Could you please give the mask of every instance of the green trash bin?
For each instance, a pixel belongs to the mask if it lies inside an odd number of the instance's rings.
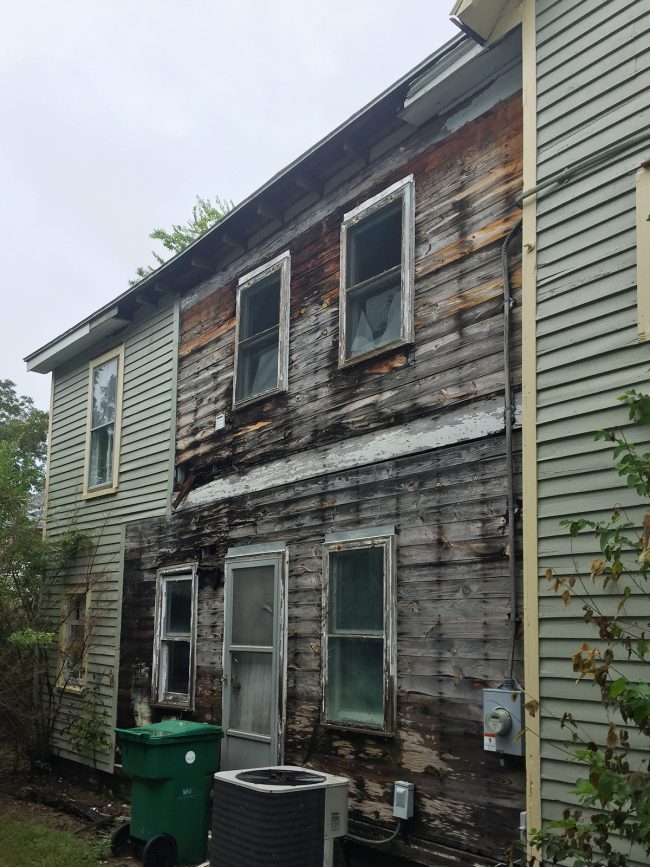
[[[121,744],[123,770],[132,776],[131,824],[115,831],[112,845],[116,852],[131,840],[144,845],[142,856],[144,867],[166,867],[198,863],[206,859],[210,793],[214,772],[219,770],[220,742],[224,732],[220,726],[180,720],[172,720],[130,729],[115,729]]]

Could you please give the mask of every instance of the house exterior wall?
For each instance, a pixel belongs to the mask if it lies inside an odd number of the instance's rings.
[[[54,743],[57,754],[77,761],[94,762],[100,769],[113,770],[113,749],[101,750],[96,756],[73,749],[66,728],[95,708],[101,720],[97,731],[113,743],[120,621],[123,538],[124,525],[131,520],[168,511],[172,485],[178,305],[167,300],[154,311],[148,310],[118,337],[56,370],[53,375],[52,409],[47,486],[46,536],[52,540],[73,526],[94,540],[90,556],[81,558],[58,580],[51,600],[53,617],[59,618],[65,594],[77,592],[87,580],[91,583],[86,688],[81,694],[69,689],[56,694],[63,700]],[[123,394],[118,488],[117,493],[83,499],[84,465],[90,360],[121,344],[124,348]]]
[[[507,668],[511,619],[508,574],[504,418],[502,241],[520,215],[513,199],[521,187],[521,103],[519,95],[499,94],[497,86],[480,117],[463,122],[470,100],[455,105],[453,115],[434,119],[369,164],[364,163],[329,194],[182,298],[176,459],[187,481],[172,517],[132,522],[126,531],[118,723],[125,726],[157,720],[170,710],[152,704],[151,680],[157,571],[182,563],[199,564],[196,706],[183,715],[214,722],[221,720],[224,558],[230,546],[286,541],[288,558],[288,646],[285,760],[343,773],[352,779],[352,807],[357,820],[391,822],[392,782],[400,777],[416,781],[416,815],[408,839],[390,850],[424,864],[483,864],[483,857],[498,860],[516,835],[524,788],[523,759],[507,757],[504,765],[483,750],[482,687],[500,685]],[[397,550],[397,732],[393,738],[321,727],[322,548],[327,532],[356,530],[395,523]],[[415,342],[341,370],[338,366],[339,237],[344,214],[411,173],[415,184]],[[287,250],[291,253],[289,390],[250,406],[231,409],[237,279]],[[513,384],[519,386],[520,320],[517,306],[512,317]],[[510,273],[514,296],[520,301],[519,254],[511,253]],[[215,417],[224,415],[224,427],[215,431]]]
[[[596,429],[627,425],[627,414],[616,399],[628,386],[647,391],[650,345],[638,341],[635,220],[635,172],[650,155],[648,142],[627,150],[560,187],[540,192],[536,199],[536,237],[523,237],[535,243],[537,260],[536,299],[535,371],[525,369],[524,391],[537,392],[536,406],[524,425],[536,425],[536,464],[537,506],[539,641],[527,651],[539,657],[541,716],[541,809],[543,819],[557,818],[574,797],[568,791],[580,768],[565,759],[567,732],[559,727],[562,714],[569,713],[601,743],[605,740],[606,724],[597,689],[587,682],[576,685],[570,658],[582,641],[593,641],[597,631],[584,623],[579,600],[566,607],[544,578],[547,568],[566,578],[579,568],[589,574],[591,561],[598,552],[587,534],[572,543],[560,520],[577,516],[605,518],[617,502],[640,518],[636,495],[624,487],[613,469],[611,449],[593,440]],[[557,2],[538,0],[535,7],[537,108],[536,113],[536,163],[537,183],[570,164],[650,128],[648,49],[650,45],[650,11],[646,2]],[[523,44],[525,69],[536,60]],[[525,146],[535,153],[535,142],[528,136]],[[647,616],[637,600],[634,614]],[[525,496],[525,507],[534,508],[534,499]],[[614,611],[615,602],[602,603]]]

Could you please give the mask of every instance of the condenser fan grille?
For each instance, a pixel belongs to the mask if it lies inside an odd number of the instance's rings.
[[[237,774],[237,779],[246,782],[261,785],[296,786],[312,785],[325,782],[326,778],[321,775],[304,771],[286,770],[275,768],[270,768],[266,769],[258,769]]]

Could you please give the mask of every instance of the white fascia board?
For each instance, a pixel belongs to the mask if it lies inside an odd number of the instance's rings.
[[[505,98],[521,88],[521,41],[518,33],[514,31],[496,45],[481,46],[468,39],[446,58],[446,65],[438,72],[438,65],[413,82],[407,94],[400,117],[408,123],[419,126],[442,114],[451,115],[453,106],[460,106],[464,124],[488,109],[490,98],[495,103]],[[467,105],[475,103],[477,112],[467,114]]]
[[[229,478],[216,479],[190,491],[177,512],[292,483],[401,457],[483,438],[504,432],[504,404],[502,399],[480,401],[453,411],[441,419],[431,418],[419,419],[401,426],[367,434],[342,442],[310,450],[257,467]]]
[[[118,331],[128,324],[128,320],[119,317],[117,305],[106,311],[98,318],[84,323],[46,346],[42,349],[24,359],[29,372],[48,373],[65,362],[94,345],[106,337]]]
[[[474,34],[482,40],[483,44],[488,44],[496,41],[516,26],[521,23],[521,0],[457,0],[450,13],[450,18],[461,27]]]

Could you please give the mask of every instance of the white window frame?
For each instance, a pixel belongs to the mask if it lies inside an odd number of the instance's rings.
[[[339,334],[339,367],[346,367],[379,355],[405,344],[412,343],[414,339],[414,272],[415,250],[415,191],[413,175],[409,175],[361,204],[351,211],[345,214],[341,229],[340,252]],[[348,231],[400,198],[402,202],[402,250],[401,273],[401,328],[399,338],[367,352],[348,357],[346,350],[347,338],[347,292],[351,287],[347,287],[348,257]]]
[[[85,499],[115,493],[118,489],[122,410],[124,358],[124,346],[122,345],[91,360],[89,365],[87,415],[86,420],[86,439],[85,443],[83,495]],[[92,437],[93,379],[95,369],[116,359],[118,367],[114,429],[112,476],[106,483],[91,487],[89,483]]]
[[[196,687],[196,644],[198,597],[198,586],[197,563],[191,563],[160,569],[157,574],[152,679],[152,700],[154,704],[190,710],[194,709]],[[164,627],[168,585],[175,581],[191,581],[191,608],[190,633],[166,637]],[[188,693],[178,693],[167,690],[167,648],[169,644],[177,641],[190,643]]]
[[[650,162],[638,169],[636,176],[636,241],[637,263],[637,297],[638,337],[639,341],[650,341],[650,191]]]
[[[236,318],[232,408],[240,408],[263,400],[273,395],[288,391],[289,340],[290,290],[291,259],[289,251],[285,251],[273,259],[241,277],[238,282],[236,301]],[[278,340],[278,368],[275,386],[259,394],[237,400],[238,374],[240,347],[240,334],[241,302],[242,294],[259,282],[267,278],[280,271],[280,302]]]
[[[382,526],[326,535],[323,548],[322,649],[322,724],[328,727],[391,736],[396,732],[396,701],[397,679],[396,648],[396,536],[394,526]],[[384,549],[384,675],[383,682],[384,704],[384,721],[381,727],[330,718],[327,705],[329,678],[328,665],[329,643],[329,618],[330,554],[339,552],[374,547],[380,544]]]
[[[63,602],[61,623],[59,631],[59,658],[57,686],[61,689],[72,692],[83,692],[86,687],[88,660],[90,593],[87,589],[77,588],[66,593]],[[68,658],[72,642],[72,627],[83,626],[84,632],[81,672],[80,677],[72,677],[69,672]],[[79,600],[83,600],[83,613],[79,620],[75,618],[73,613],[77,606]]]

